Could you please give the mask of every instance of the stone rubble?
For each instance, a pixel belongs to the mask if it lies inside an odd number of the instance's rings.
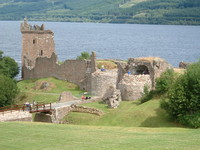
[[[108,106],[110,108],[117,108],[122,100],[121,98],[121,94],[120,90],[113,88],[115,87],[110,87],[106,94],[104,95],[103,100]]]

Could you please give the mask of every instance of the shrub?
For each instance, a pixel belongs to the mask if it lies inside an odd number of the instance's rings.
[[[5,57],[5,55],[3,58],[3,53],[4,52],[0,51],[0,74],[2,74],[9,77],[14,78],[19,72],[18,64],[15,62],[15,60],[9,57]]]
[[[12,79],[3,75],[0,75],[0,107],[5,107],[3,106],[11,105],[13,103],[13,99],[15,98],[18,93],[19,92],[15,81]]]
[[[148,85],[147,87],[145,84],[143,92],[143,96],[140,98],[140,102],[143,103],[144,103],[152,99],[155,93],[155,91],[151,90],[153,91],[149,91]]]
[[[156,79],[156,88],[155,86],[156,90],[156,93],[159,94],[163,94],[167,92],[169,90],[173,83],[175,79],[175,74],[173,70],[172,69],[168,69],[168,70],[163,73],[162,73],[160,77]]]
[[[200,127],[200,118],[199,114],[200,110],[200,62],[192,64],[188,67],[185,74],[178,77],[174,84],[173,83],[167,95],[167,99],[163,101],[161,107],[165,109],[174,120],[176,120],[182,124],[192,127],[196,127],[194,128]]]
[[[90,59],[91,56],[90,55],[88,52],[82,52],[80,57],[79,55],[76,59],[81,60],[86,59]]]

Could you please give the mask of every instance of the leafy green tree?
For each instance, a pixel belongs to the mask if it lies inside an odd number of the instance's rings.
[[[15,81],[12,79],[3,75],[0,75],[0,107],[1,107],[5,106],[10,105],[12,104],[14,99],[18,93],[19,91],[17,87],[16,81]]]
[[[167,92],[170,88],[175,80],[175,74],[173,70],[174,69],[168,69],[168,70],[163,73],[162,73],[160,77],[156,79],[156,87],[155,87],[157,95],[158,94],[163,94]]]
[[[80,57],[79,55],[77,58],[79,60],[87,59],[90,59],[91,56],[90,55],[88,52],[82,52]]]
[[[200,127],[200,61],[197,63],[195,63],[189,66],[185,74],[178,77],[174,84],[171,87],[168,93],[167,99],[163,100],[160,107],[164,108],[173,119],[184,125],[196,128]]]
[[[3,58],[3,53],[4,52],[0,51],[0,74],[2,74],[11,78],[14,78],[19,72],[18,64],[15,62],[15,60],[9,57],[5,56]]]

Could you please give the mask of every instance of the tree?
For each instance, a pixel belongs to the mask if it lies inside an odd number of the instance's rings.
[[[188,67],[185,74],[178,77],[174,84],[171,87],[168,93],[167,99],[166,99],[161,103],[161,107],[165,109],[170,116],[175,120],[184,125],[196,128],[200,127],[200,61],[198,62],[193,64]]]
[[[158,94],[164,94],[169,91],[169,90],[171,86],[175,80],[175,74],[173,70],[174,69],[169,69],[167,70],[163,73],[162,73],[160,77],[156,79],[156,87],[155,87],[157,95]]]
[[[19,91],[17,87],[16,81],[15,81],[12,79],[3,75],[0,75],[0,107],[7,106],[7,105],[11,105],[13,103],[13,99],[15,98]]]
[[[90,59],[91,56],[90,55],[88,52],[82,52],[80,57],[79,55],[77,58],[79,60],[87,59]]]
[[[2,74],[11,78],[14,78],[19,72],[18,64],[15,62],[15,60],[9,57],[5,56],[3,58],[3,53],[4,52],[0,51],[0,74]]]

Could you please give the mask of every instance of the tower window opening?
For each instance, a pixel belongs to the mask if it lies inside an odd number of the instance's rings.
[[[43,56],[43,50],[40,51],[40,56]]]
[[[36,44],[36,39],[33,39],[33,44]]]

